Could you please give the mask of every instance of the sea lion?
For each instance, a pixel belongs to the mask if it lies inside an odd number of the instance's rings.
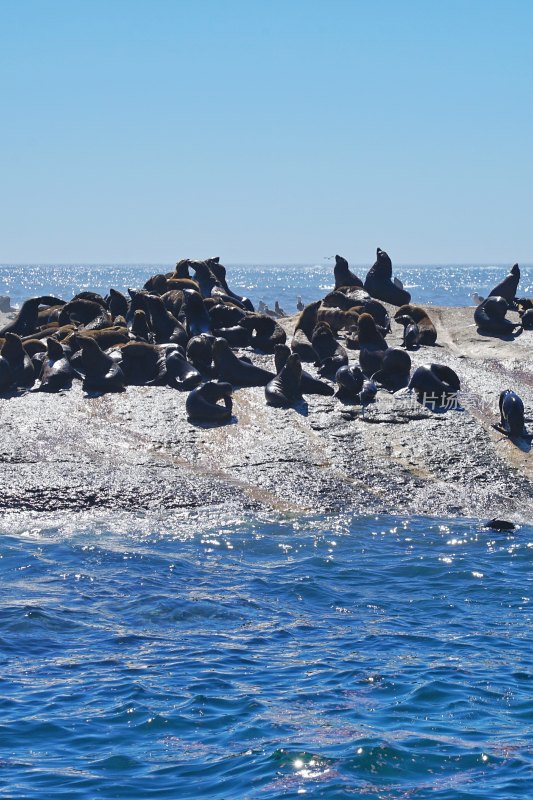
[[[225,339],[219,338],[215,338],[213,346],[213,354],[214,366],[217,374],[223,381],[228,381],[235,386],[264,386],[276,376],[270,371],[254,365],[248,361],[238,358],[231,350]]]
[[[360,314],[352,308],[348,310],[342,310],[337,308],[325,307],[320,307],[317,313],[317,324],[321,322],[326,322],[334,332],[339,332],[340,330],[349,328],[358,324]]]
[[[349,269],[348,261],[340,255],[335,255],[335,262],[334,272],[335,282],[335,289],[345,286],[355,286],[363,289],[363,281]]]
[[[107,354],[102,351],[95,339],[85,335],[76,335],[75,341],[81,351],[75,360],[71,358],[71,363],[75,371],[79,373],[83,380],[82,386],[85,391],[110,392],[119,392],[124,390],[125,384],[125,376],[119,364]]]
[[[177,319],[178,319],[180,313],[184,298],[182,290],[172,289],[162,294],[161,299],[166,309]]]
[[[359,396],[363,386],[364,376],[362,371],[358,365],[350,366],[346,365],[338,369],[334,379],[339,387],[335,395],[343,402],[352,403],[359,402]]]
[[[387,349],[387,344],[384,336],[377,328],[374,318],[370,314],[366,313],[361,314],[358,321],[357,332],[351,335],[346,338],[346,346],[352,349],[360,349],[362,348],[369,349],[383,350]]]
[[[377,371],[381,369],[384,356],[386,349],[379,350],[375,350],[364,348],[359,349],[359,362],[361,369],[366,377],[371,378]]]
[[[339,368],[348,364],[348,357],[345,349],[336,340],[330,327],[325,323],[320,323],[315,327],[311,341],[312,345],[318,356],[317,365],[319,374],[323,377],[329,377],[333,379],[336,373]]]
[[[516,296],[520,277],[520,270],[518,264],[514,264],[507,276],[490,291],[488,296],[492,296],[503,297],[510,306],[514,306]]]
[[[416,344],[421,345],[434,345],[437,340],[437,331],[427,312],[421,307],[415,305],[407,304],[400,307],[394,316],[395,321],[404,325],[404,340],[405,338],[405,330],[409,324],[415,323],[418,328],[419,334],[416,340]]]
[[[408,386],[411,367],[411,359],[408,353],[400,348],[388,348],[383,354],[381,366],[372,376],[375,381],[390,391],[394,392]]]
[[[533,309],[531,308],[522,312],[521,317],[521,325],[524,330],[533,330]]]
[[[147,294],[146,299],[150,317],[150,325],[156,343],[164,343],[173,342],[181,345],[185,347],[188,337],[184,327],[165,307],[161,298],[157,295]]]
[[[121,368],[128,385],[164,385],[167,381],[167,374],[165,352],[161,348],[146,342],[129,342],[120,348]]]
[[[62,326],[74,321],[86,325],[102,315],[103,309],[103,305],[99,302],[82,297],[78,297],[70,301],[63,306],[58,318],[59,325]]]
[[[302,330],[310,341],[313,334],[313,331],[317,323],[317,314],[322,301],[319,300],[305,306],[298,318],[295,327],[295,331]]]
[[[202,296],[197,291],[187,290],[184,293],[184,301],[183,310],[185,317],[185,328],[189,338],[203,334],[212,334],[212,324],[209,314],[206,309]]]
[[[501,420],[501,424],[499,429],[513,437],[518,437],[526,435],[524,416],[524,405],[522,399],[513,391],[508,389],[501,392],[499,399],[499,407]]]
[[[10,391],[14,387],[15,379],[9,361],[5,357],[0,354],[0,393],[5,393]]]
[[[160,295],[168,290],[167,283],[167,279],[165,275],[161,274],[156,275],[152,276],[144,283],[143,289],[149,294],[153,294]]]
[[[167,381],[168,385],[179,390],[192,390],[202,382],[202,374],[181,354],[179,349],[173,350],[168,350],[166,354],[166,359]]]
[[[254,312],[254,307],[251,301],[246,297],[238,295],[229,288],[226,278],[226,268],[214,258],[208,260],[208,266],[220,285],[224,290],[227,296],[238,302],[246,311]]]
[[[173,275],[177,278],[181,278],[190,279],[189,267],[190,261],[189,259],[180,259],[176,264],[175,269]]]
[[[107,308],[107,302],[101,294],[95,292],[89,291],[81,291],[72,298],[70,302],[74,302],[78,300],[85,300],[91,302],[97,303],[103,308]]]
[[[254,348],[260,350],[265,353],[273,353],[276,345],[285,343],[286,339],[286,334],[283,328],[272,318],[266,315],[255,313],[250,313],[240,321],[239,325],[249,332],[250,336],[250,345]]]
[[[217,284],[217,280],[213,273],[205,261],[191,261],[189,265],[195,274],[195,278],[199,286],[200,294],[203,298],[207,298],[211,296],[213,290]]]
[[[0,351],[0,355],[9,363],[13,378],[13,385],[18,388],[31,388],[35,380],[35,370],[30,357],[24,349],[21,338],[16,334],[9,331],[5,333],[5,340]]]
[[[129,308],[129,304],[127,298],[120,292],[110,287],[109,293],[108,308],[113,318],[120,316],[127,317]]]
[[[194,420],[213,422],[225,421],[230,419],[232,414],[232,387],[230,383],[224,382],[209,381],[192,390],[186,401],[186,408],[189,419]],[[217,404],[221,399],[224,405]]]
[[[230,305],[220,302],[214,305],[209,311],[211,322],[214,328],[231,327],[237,325],[245,316],[244,310],[233,305]]]
[[[415,391],[419,400],[425,404],[433,405],[435,407],[448,406],[450,399],[455,398],[457,393],[460,389],[460,380],[456,373],[449,366],[432,363],[431,364],[418,367],[414,372],[408,385],[408,388]]]
[[[74,371],[61,344],[52,338],[47,338],[46,357],[43,359],[39,383],[35,390],[36,391],[48,392],[52,393],[61,391],[70,387],[74,375]]]
[[[301,379],[302,371],[301,362],[299,356],[293,353],[288,358],[281,370],[265,387],[265,396],[268,405],[280,407],[290,406],[302,399]]]
[[[239,324],[229,327],[215,328],[213,332],[216,337],[220,337],[225,339],[231,347],[242,348],[251,345],[251,333],[245,328]]]
[[[377,248],[377,256],[376,261],[367,274],[364,284],[364,288],[373,297],[393,305],[401,306],[410,303],[411,297],[410,293],[396,285],[393,281],[392,276],[392,263],[390,258],[387,253],[379,248]]]
[[[47,352],[47,347],[44,341],[40,339],[34,338],[27,338],[22,340],[23,346],[24,349],[31,359],[38,352]]]
[[[187,345],[186,352],[186,359],[200,372],[205,375],[210,375],[213,358],[213,345],[216,338],[209,334],[201,334],[190,339]]]
[[[521,328],[520,324],[516,324],[505,318],[505,315],[509,308],[507,300],[503,297],[495,296],[489,296],[484,302],[477,306],[474,312],[474,319],[478,329],[481,332],[505,335],[513,335],[516,328]]]
[[[309,362],[314,363],[318,360],[318,356],[307,336],[302,329],[296,329],[291,341],[291,350],[299,355],[302,362]]]
[[[325,396],[331,396],[335,393],[333,387],[323,381],[316,378],[306,371],[302,369],[300,383],[301,390],[304,395],[311,394],[315,394]],[[291,353],[291,349],[285,344],[276,345],[274,356],[276,373],[280,372],[286,363]]]
[[[138,338],[150,342],[152,341],[153,337],[149,328],[147,316],[143,310],[139,309],[135,311],[131,328],[131,333]]]
[[[32,335],[36,330],[38,326],[38,311],[42,298],[36,297],[24,301],[15,319],[11,322],[7,324],[0,329],[0,337],[5,337],[6,333],[10,332],[22,337]]]

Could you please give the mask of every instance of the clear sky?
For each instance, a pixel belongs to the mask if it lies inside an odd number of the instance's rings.
[[[355,263],[372,263],[377,245],[387,250],[395,263],[533,262],[533,2],[529,0],[94,0],[0,0],[0,262],[170,262],[182,257],[221,256],[225,262],[316,262],[338,251]]]

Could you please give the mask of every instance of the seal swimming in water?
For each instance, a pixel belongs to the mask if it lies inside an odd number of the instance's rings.
[[[476,307],[474,314],[474,319],[479,331],[488,333],[504,335],[513,335],[516,328],[521,328],[520,324],[516,324],[504,317],[509,308],[506,298],[495,296],[489,296],[485,301]]]
[[[232,397],[231,399],[232,388],[231,384],[227,382],[208,381],[202,385],[192,390],[186,401],[186,409],[189,419],[196,420],[214,422],[225,421],[230,419],[232,414]],[[223,406],[217,403],[221,400],[223,401]]]
[[[363,283],[361,279],[350,270],[347,259],[339,255],[335,255],[335,262],[334,272],[335,282],[335,289],[345,286],[354,286],[363,289]]]
[[[265,387],[265,396],[268,405],[280,407],[290,406],[302,399],[302,391],[301,384],[302,368],[300,359],[297,354],[292,353],[289,357],[280,371]]]
[[[522,399],[513,391],[508,389],[501,392],[499,399],[499,408],[501,420],[501,424],[499,429],[513,437],[518,437],[526,435],[524,416],[524,405]]]
[[[508,275],[489,292],[489,296],[494,296],[503,297],[512,308],[514,306],[520,277],[520,270],[518,264],[514,264]]]
[[[270,371],[254,365],[251,362],[240,359],[231,351],[227,342],[223,339],[219,337],[215,339],[213,346],[213,357],[215,369],[219,377],[224,381],[228,381],[235,386],[264,386],[276,376]]]
[[[393,281],[392,276],[392,263],[390,258],[387,253],[379,248],[377,248],[377,256],[376,261],[367,274],[364,284],[365,290],[373,297],[393,305],[401,306],[410,303],[411,297],[410,293],[396,285]]]

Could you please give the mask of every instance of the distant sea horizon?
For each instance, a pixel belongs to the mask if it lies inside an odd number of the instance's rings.
[[[15,308],[28,297],[44,294],[56,295],[64,299],[69,299],[80,291],[94,291],[106,295],[111,287],[123,292],[130,288],[140,288],[151,275],[172,270],[175,262],[131,263],[80,263],[38,263],[0,264],[0,295],[8,295]],[[277,300],[287,314],[295,313],[298,300],[305,304],[319,299],[334,288],[333,257],[320,263],[247,263],[225,262],[229,285],[235,292],[249,297],[256,307],[261,301],[272,308]],[[509,272],[510,263],[465,264],[441,263],[419,265],[415,264],[393,264],[393,273],[411,294],[413,302],[427,305],[468,306],[473,304],[472,294],[486,294]],[[522,264],[519,296],[533,296],[533,264]],[[370,265],[352,263],[350,268],[364,280]]]

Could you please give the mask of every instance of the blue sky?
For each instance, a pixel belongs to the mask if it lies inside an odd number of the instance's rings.
[[[533,3],[528,0],[476,1],[243,0],[89,0],[7,0],[0,4],[1,190],[0,262],[164,262],[220,254],[226,262],[316,262],[338,251],[355,263],[372,263],[377,245],[388,250],[395,263],[533,262],[533,70],[532,65]]]

